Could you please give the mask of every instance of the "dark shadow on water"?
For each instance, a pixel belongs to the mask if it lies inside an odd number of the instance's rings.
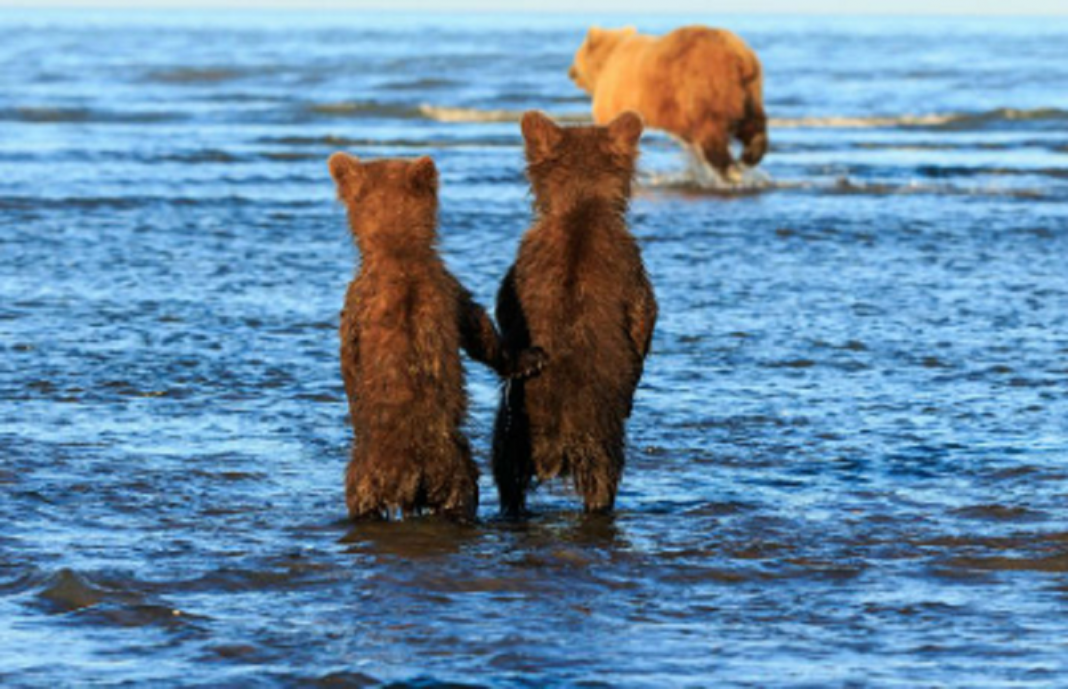
[[[395,556],[408,559],[429,558],[458,553],[464,546],[477,540],[484,533],[478,525],[461,524],[433,517],[423,517],[396,521],[370,521],[354,523],[339,542],[345,546],[345,552],[352,553]]]
[[[561,544],[602,550],[626,548],[630,545],[614,514],[587,514],[576,511],[536,513],[523,520],[510,520],[500,519],[488,523],[488,527],[513,537],[515,547],[532,550]]]
[[[345,522],[349,530],[338,540],[347,554],[400,557],[407,560],[430,559],[457,554],[472,548],[493,550],[502,546],[508,551],[534,551],[561,546],[604,551],[630,548],[630,544],[614,515],[591,515],[575,511],[533,514],[525,519],[517,520],[494,517],[475,524],[460,524],[442,519],[427,517],[397,521],[369,521],[352,524]]]
[[[473,684],[439,680],[431,677],[421,677],[415,679],[390,683],[382,686],[386,689],[476,689],[489,686],[484,684]]]
[[[654,179],[640,179],[635,190],[635,198],[647,202],[662,200],[684,200],[688,201],[713,200],[733,201],[747,199],[791,188],[788,184],[779,185],[772,183],[748,186],[721,186],[707,185],[695,180],[682,176],[674,177],[662,176]]]

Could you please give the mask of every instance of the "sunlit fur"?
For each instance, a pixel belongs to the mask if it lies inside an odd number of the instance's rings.
[[[445,267],[436,250],[437,172],[429,157],[414,161],[386,160],[363,163],[346,154],[334,154],[328,163],[341,200],[347,206],[351,230],[362,256],[358,272],[348,288],[341,317],[341,366],[355,438],[345,478],[347,510],[353,519],[376,518],[432,512],[463,520],[474,518],[478,502],[478,472],[462,429],[468,407],[459,349],[502,372],[505,365],[497,331],[489,317]]]
[[[512,383],[504,392],[495,425],[493,467],[503,513],[517,516],[525,511],[526,495],[534,479],[545,480],[570,474],[588,512],[600,512],[612,509],[624,466],[624,428],[649,347],[657,311],[655,299],[634,238],[625,222],[642,126],[639,116],[627,112],[608,126],[561,128],[539,113],[526,113],[522,125],[536,217],[522,240],[517,257],[498,294],[497,315],[507,350],[520,350],[535,344],[546,351],[550,361],[538,377]]]
[[[695,147],[709,164],[725,177],[733,164],[729,148],[730,137],[737,137],[745,147],[741,160],[748,165],[757,165],[766,153],[768,145],[761,65],[755,53],[737,36],[729,31],[698,26],[676,29],[662,37],[642,35],[632,28],[608,30],[592,28],[576,54],[569,74],[576,84],[592,96],[594,121],[603,125],[628,109],[642,115],[648,125],[672,133]]]

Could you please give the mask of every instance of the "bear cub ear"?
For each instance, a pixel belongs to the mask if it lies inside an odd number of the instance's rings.
[[[429,192],[436,193],[438,188],[438,173],[435,165],[432,159],[426,155],[417,159],[411,163],[407,172],[407,178],[409,186],[413,191],[422,192]]]
[[[523,116],[521,122],[521,129],[525,142],[526,155],[530,163],[539,163],[552,156],[555,150],[564,137],[564,131],[546,115],[538,111],[528,111]]]
[[[328,161],[329,171],[337,186],[339,196],[353,196],[359,193],[366,175],[362,165],[356,157],[342,152],[332,154]]]
[[[607,130],[612,142],[613,151],[623,154],[633,154],[637,151],[638,143],[644,128],[644,124],[640,115],[633,111],[625,111],[607,125]]]

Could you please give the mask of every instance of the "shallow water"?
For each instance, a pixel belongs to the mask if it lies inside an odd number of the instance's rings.
[[[773,130],[766,185],[737,192],[702,189],[687,178],[679,149],[665,135],[647,135],[632,220],[661,302],[661,318],[630,428],[629,464],[615,518],[584,518],[563,486],[538,492],[535,517],[522,525],[495,520],[492,482],[483,477],[482,524],[464,528],[427,521],[352,527],[345,523],[341,479],[349,436],[337,363],[336,318],[355,258],[324,162],[338,148],[368,157],[434,155],[442,172],[442,247],[450,267],[488,304],[529,217],[516,117],[529,107],[581,122],[588,105],[564,74],[589,18],[423,18],[307,15],[5,14],[0,18],[0,685],[19,686],[126,683],[276,685],[464,682],[497,686],[1050,686],[1068,683],[1068,271],[1068,26],[1045,20],[946,21],[737,18],[729,23],[763,55]],[[471,436],[484,467],[497,389],[490,374],[470,366]],[[683,19],[638,19],[644,30],[663,31]]]

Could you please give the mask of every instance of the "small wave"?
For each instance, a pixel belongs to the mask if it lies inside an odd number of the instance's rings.
[[[518,123],[526,110],[494,109],[484,109],[457,107],[438,106],[423,104],[418,109],[422,116],[438,122],[461,123]],[[587,114],[564,113],[550,115],[555,121],[565,123],[588,123],[592,120]]]
[[[724,176],[707,164],[696,150],[681,140],[676,139],[685,150],[686,169],[678,173],[667,173],[661,172],[643,175],[639,179],[641,186],[686,191],[701,191],[714,193],[743,194],[763,191],[774,186],[771,177],[762,169],[738,165],[733,165]]]
[[[924,128],[963,130],[1005,123],[1022,122],[1063,122],[1068,120],[1068,111],[1051,108],[1029,109],[1001,108],[981,113],[956,113],[912,114],[889,116],[835,116],[788,118],[771,118],[769,123],[773,128],[794,129],[821,129]]]
[[[984,152],[997,151],[1013,151],[1023,149],[1042,149],[1056,153],[1068,152],[1068,148],[1057,142],[1036,138],[1020,139],[1014,138],[1010,141],[968,140],[955,140],[903,142],[858,141],[846,143],[843,147],[869,151],[980,151]],[[823,141],[815,144],[805,145],[794,142],[787,144],[776,144],[776,151],[788,151],[817,152],[828,149],[827,142]]]
[[[229,90],[225,92],[213,91],[200,96],[205,102],[216,103],[239,104],[260,104],[267,105],[284,104],[290,102],[290,99],[279,95],[272,95],[261,93],[238,92]]]
[[[745,194],[750,194],[783,187],[773,181],[765,171],[753,168],[737,170],[737,176],[725,179],[713,170],[698,172],[691,170],[676,173],[668,172],[640,173],[638,181],[640,187],[671,191],[700,193]]]
[[[1025,176],[1048,177],[1056,179],[1068,179],[1068,169],[1060,168],[1021,168],[950,166],[941,165],[923,165],[916,168],[917,173],[927,178],[980,177],[986,176],[995,177],[1016,177]]]
[[[136,112],[110,112],[94,110],[86,108],[40,107],[29,106],[6,109],[0,109],[0,121],[10,121],[37,124],[117,123],[145,124],[177,120],[175,115],[168,113]]]
[[[944,115],[933,114],[929,115],[880,116],[862,117],[838,116],[787,118],[771,118],[768,123],[772,128],[789,129],[857,129],[903,127],[928,127],[945,125],[956,116],[950,115]]]
[[[468,108],[424,105],[419,108],[424,117],[441,122],[470,123],[489,123],[518,122],[522,116],[521,112],[509,110],[483,110]]]
[[[944,184],[865,182],[844,177],[838,179],[829,187],[824,187],[828,193],[844,195],[873,195],[877,196],[910,195],[971,196],[977,197],[1004,198],[1027,200],[1046,200],[1053,197],[1045,190],[1022,188],[974,187]]]
[[[440,89],[447,88],[454,88],[460,86],[460,82],[445,78],[425,77],[407,80],[400,80],[392,81],[382,84],[379,88],[386,91],[419,91]]]
[[[979,114],[958,116],[951,120],[950,125],[963,124],[984,124],[1004,122],[1063,122],[1068,120],[1068,111],[1054,108],[1023,109],[1001,108]]]
[[[1023,506],[995,504],[985,504],[960,508],[952,511],[955,515],[970,519],[997,521],[1041,521],[1049,517],[1046,513]]]
[[[184,207],[238,207],[262,205],[263,199],[253,195],[228,195],[213,197],[191,195],[177,196],[155,195],[136,195],[138,196],[60,197],[51,196],[13,197],[0,198],[0,211],[11,212],[22,212],[44,209],[62,208],[88,211],[109,210],[125,210],[149,207],[167,206]],[[306,208],[317,202],[305,200],[277,201],[274,205],[280,207]],[[223,178],[228,184],[240,184],[245,183],[256,185],[264,183],[268,178],[261,177],[253,179],[237,180],[229,178]],[[288,179],[303,182],[314,182],[314,178],[300,177],[291,177]]]
[[[1068,121],[1068,111],[1053,108],[1025,109],[1001,108],[981,113],[942,113],[875,116],[822,116],[787,118],[771,118],[769,123],[772,128],[791,129],[886,129],[890,128],[963,130],[988,128],[1000,124],[1025,122],[1036,123],[1062,123]],[[422,104],[413,110],[405,109],[404,114],[408,117],[421,117],[444,123],[504,123],[519,122],[525,110],[511,109],[490,109]],[[322,106],[329,111],[344,114],[374,112],[377,106],[369,104],[337,104],[333,106]],[[558,123],[587,124],[593,121],[588,113],[569,112],[550,114]]]
[[[12,109],[0,111],[0,119],[39,123],[74,123],[87,122],[92,119],[92,113],[89,109],[81,108],[28,107],[20,107]]]
[[[310,160],[316,160],[322,158],[321,154],[313,153],[287,152],[266,152],[261,154],[261,159],[277,162],[292,162]]]
[[[1063,573],[1068,572],[1068,555],[1061,553],[1057,554],[1016,557],[1006,556],[966,556],[952,559],[951,564],[958,568],[979,570],[1057,573]]]
[[[53,197],[26,196],[22,197],[8,197],[0,199],[0,211],[23,211],[44,208],[52,208],[61,207],[88,210],[104,209],[119,210],[135,208],[145,204],[146,200],[130,197]]]
[[[233,69],[221,67],[217,68],[179,68],[150,72],[147,76],[148,80],[171,84],[182,84],[215,83],[234,80],[244,76],[242,72]]]
[[[724,181],[717,177],[694,176],[691,172],[675,173],[639,173],[639,189],[650,189],[689,196],[742,196],[772,192],[803,192],[836,195],[879,196],[932,195],[936,196],[981,197],[1041,201],[1057,198],[1049,190],[1030,188],[1012,188],[912,182],[868,182],[843,176],[830,182],[811,180],[774,180],[758,169],[745,171],[742,179],[737,182]]]
[[[241,157],[222,150],[211,149],[197,151],[181,152],[160,156],[159,161],[188,164],[236,163],[242,161]]]
[[[517,142],[510,138],[482,136],[478,138],[449,140],[437,139],[382,139],[358,138],[330,135],[323,136],[303,136],[261,137],[257,142],[265,144],[304,147],[353,148],[405,148],[420,149],[431,148],[438,149],[468,147],[514,146]],[[264,154],[270,157],[276,154]]]
[[[418,119],[424,117],[420,108],[401,104],[382,103],[370,101],[343,101],[334,103],[320,103],[308,105],[305,109],[311,114],[336,117],[373,117],[393,119]]]
[[[322,136],[301,136],[261,137],[257,139],[258,143],[273,145],[298,146],[349,147],[353,147],[378,143],[377,140],[328,135]]]

